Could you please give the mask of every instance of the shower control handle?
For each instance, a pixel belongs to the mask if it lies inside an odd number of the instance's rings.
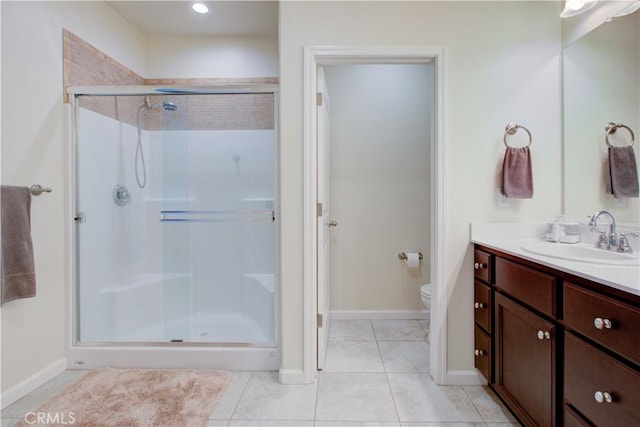
[[[332,220],[330,221],[329,221],[327,225],[329,226],[327,227],[336,227],[338,225],[337,221],[333,220]]]

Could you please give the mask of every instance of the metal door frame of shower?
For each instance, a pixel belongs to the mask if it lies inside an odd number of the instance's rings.
[[[280,332],[280,268],[279,258],[280,214],[279,203],[274,203],[274,254],[275,258],[274,273],[274,348],[248,343],[214,343],[192,342],[177,343],[155,342],[130,343],[106,342],[81,342],[79,338],[80,306],[78,302],[79,275],[78,231],[75,222],[78,198],[77,153],[77,116],[79,105],[78,96],[146,96],[239,94],[273,94],[274,130],[276,137],[274,157],[274,199],[279,200],[278,170],[279,134],[279,86],[275,84],[218,84],[201,86],[146,85],[142,86],[79,86],[66,88],[70,103],[65,104],[65,119],[67,131],[67,189],[68,193],[66,233],[68,261],[66,265],[66,275],[69,285],[68,289],[65,331],[65,355],[68,369],[90,369],[106,366],[164,368],[207,368],[251,370],[277,370],[280,366],[281,337]],[[180,353],[187,357],[176,357]]]

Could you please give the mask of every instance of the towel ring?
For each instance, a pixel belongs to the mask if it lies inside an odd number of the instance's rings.
[[[606,133],[605,141],[608,147],[613,147],[609,141],[609,135],[610,135],[616,132],[618,128],[624,128],[630,133],[631,139],[629,146],[633,146],[635,140],[635,136],[631,128],[621,123],[617,124],[613,122],[608,122],[605,127]]]
[[[510,147],[509,146],[507,142],[507,135],[513,135],[517,132],[518,128],[520,128],[524,130],[528,134],[529,140],[527,147],[530,147],[532,142],[532,136],[529,130],[523,126],[516,124],[508,124],[505,129],[505,132],[503,140],[506,147]]]

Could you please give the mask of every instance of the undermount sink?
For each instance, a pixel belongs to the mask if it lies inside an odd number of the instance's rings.
[[[625,266],[640,266],[640,254],[636,253],[622,253],[596,248],[591,245],[583,243],[570,244],[543,242],[537,242],[521,246],[522,250],[539,255],[568,260],[589,263]]]

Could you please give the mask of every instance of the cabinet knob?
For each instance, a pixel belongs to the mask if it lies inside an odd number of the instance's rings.
[[[593,322],[596,329],[602,330],[605,329],[610,329],[612,328],[612,324],[611,320],[604,318],[596,317]]]
[[[613,399],[612,395],[608,392],[595,391],[594,395],[594,399],[599,403],[613,403]]]
[[[482,356],[486,353],[484,351],[479,349],[475,349],[474,353],[476,357],[477,356]]]
[[[475,302],[474,304],[474,308],[477,309],[481,309],[485,308],[484,304],[480,302]]]
[[[550,332],[546,331],[538,330],[537,333],[537,338],[540,340],[549,340],[551,339],[551,335]]]
[[[474,269],[477,270],[481,270],[487,268],[487,264],[481,263],[476,262],[475,264],[474,262]]]

